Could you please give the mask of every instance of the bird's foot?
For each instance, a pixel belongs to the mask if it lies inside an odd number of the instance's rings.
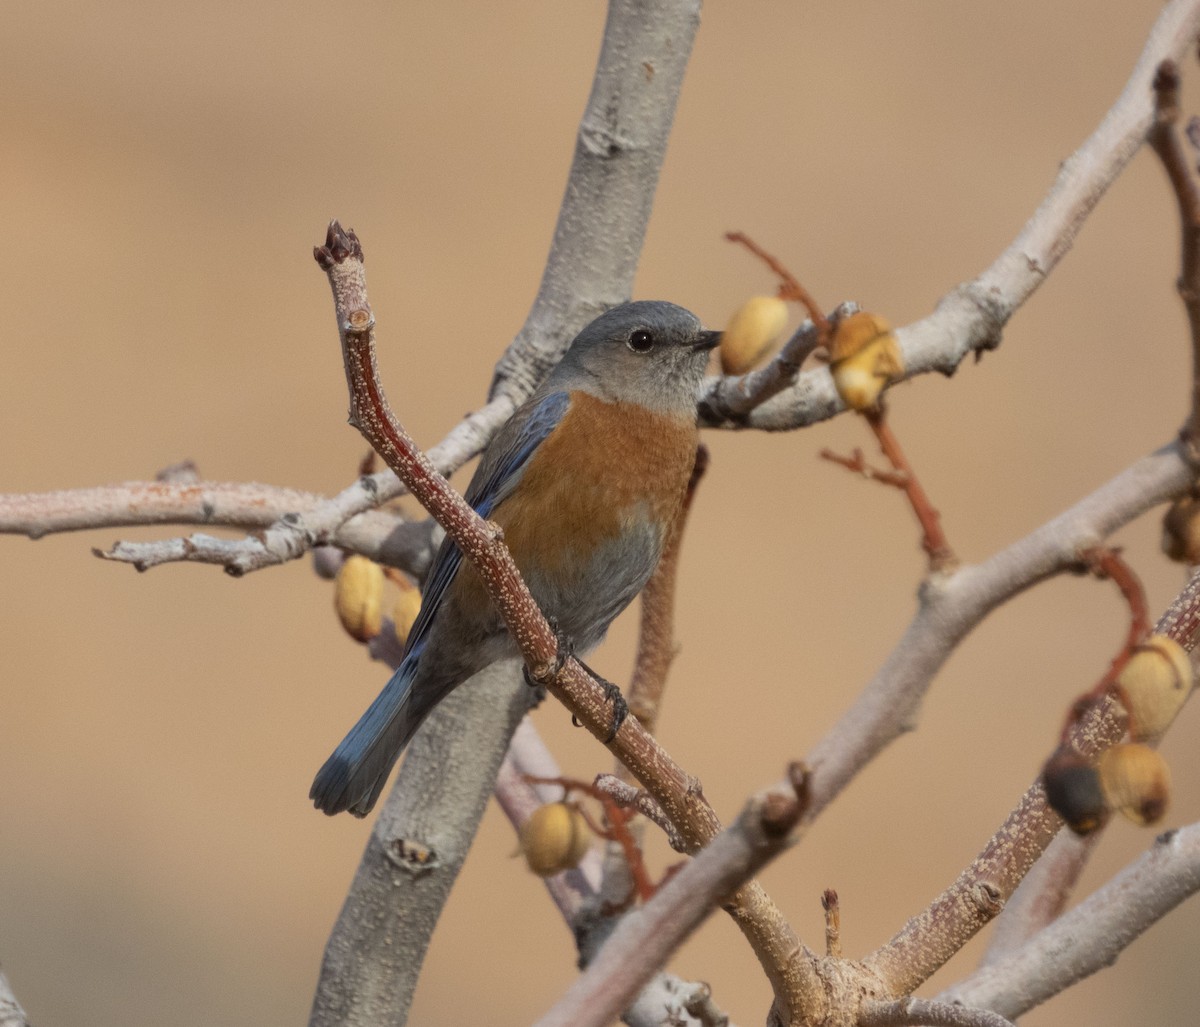
[[[603,677],[581,660],[576,659],[594,681],[601,686],[604,691],[606,701],[612,705],[612,721],[609,733],[603,740],[604,744],[610,743],[616,736],[619,730],[629,713],[628,705],[619,687],[614,683]],[[573,722],[578,726],[578,722],[573,716]]]

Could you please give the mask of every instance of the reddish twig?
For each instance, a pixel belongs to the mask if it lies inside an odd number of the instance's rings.
[[[1060,748],[1067,745],[1072,726],[1090,709],[1110,694],[1118,676],[1151,630],[1144,590],[1135,572],[1120,555],[1120,550],[1112,547],[1095,547],[1080,553],[1082,565],[1097,577],[1114,581],[1130,609],[1130,624],[1124,643],[1112,660],[1108,669],[1095,686],[1078,696],[1069,707],[1060,738]]]
[[[923,532],[922,547],[928,556],[931,571],[946,571],[956,565],[957,560],[946,539],[940,523],[940,516],[929,500],[915,473],[909,464],[898,441],[887,420],[885,403],[881,399],[874,409],[866,411],[864,415],[876,437],[884,454],[897,472],[904,476],[905,480],[903,487]]]
[[[629,709],[651,734],[655,733],[658,714],[670,666],[679,650],[674,638],[674,612],[678,564],[683,534],[696,490],[706,471],[710,461],[709,449],[702,443],[697,448],[695,461],[682,506],[665,545],[659,564],[642,592],[638,646],[628,694]],[[627,772],[619,763],[616,770],[619,776]]]
[[[851,471],[864,477],[903,490],[907,489],[909,478],[907,474],[874,468],[868,465],[861,449],[855,448],[850,456],[839,455],[826,447],[819,452],[819,457],[844,467]]]
[[[1181,227],[1181,267],[1177,287],[1188,317],[1192,338],[1193,363],[1191,409],[1185,435],[1194,451],[1200,444],[1200,192],[1177,129],[1180,113],[1179,70],[1174,61],[1166,60],[1159,64],[1153,83],[1155,102],[1154,120],[1147,137],[1165,170],[1176,197]]]
[[[812,321],[818,332],[819,344],[823,345],[829,339],[830,325],[822,310],[811,295],[779,260],[764,250],[745,233],[736,231],[725,233],[726,240],[743,246],[765,263],[780,280],[779,298],[801,303],[807,310]]]
[[[940,515],[929,499],[907,459],[887,419],[885,405],[881,396],[876,406],[862,413],[876,437],[882,452],[893,468],[891,472],[872,468],[866,462],[861,450],[855,449],[852,456],[846,457],[823,448],[819,456],[865,477],[899,489],[905,493],[922,529],[922,548],[928,556],[930,571],[937,572],[952,570],[957,564],[957,559],[949,545],[940,523]]]
[[[1114,681],[1137,648],[1152,631],[1144,588],[1136,573],[1121,555],[1121,549],[1113,547],[1095,547],[1080,554],[1088,569],[1099,578],[1110,580],[1118,587],[1129,608],[1130,614],[1130,623],[1124,645],[1112,661],[1110,668],[1097,689],[1106,688]]]
[[[597,823],[584,807],[578,808],[589,828],[600,838],[614,842],[620,846],[634,886],[629,898],[622,904],[604,911],[609,915],[617,913],[628,907],[635,896],[643,901],[648,900],[658,889],[649,876],[640,846],[629,829],[628,823],[637,813],[621,807],[612,796],[589,783],[565,777],[548,778],[525,775],[525,780],[532,785],[557,785],[563,789],[565,799],[573,792],[583,793],[601,804],[607,826]]]

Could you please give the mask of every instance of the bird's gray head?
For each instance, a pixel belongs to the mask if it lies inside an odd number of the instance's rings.
[[[602,314],[580,332],[551,376],[550,388],[580,389],[608,401],[638,404],[661,413],[686,414],[694,411],[696,393],[701,383],[710,350],[718,343],[721,334],[703,330],[698,317],[681,307],[665,301],[639,301],[619,305]]]

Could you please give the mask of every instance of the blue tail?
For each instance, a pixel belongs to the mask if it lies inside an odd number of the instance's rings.
[[[316,807],[329,815],[348,810],[355,816],[364,817],[374,806],[397,760],[434,704],[414,702],[413,684],[416,677],[422,645],[409,653],[381,692],[317,773],[309,794]]]

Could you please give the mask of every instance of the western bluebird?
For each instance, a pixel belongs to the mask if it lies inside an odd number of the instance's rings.
[[[612,621],[645,585],[660,557],[665,538],[679,510],[698,446],[694,397],[719,333],[704,331],[695,315],[670,303],[644,300],[614,307],[583,329],[547,379],[497,433],[484,453],[464,497],[476,511],[502,527],[506,544],[540,608],[582,654],[599,644]],[[310,794],[317,808],[331,815],[344,810],[363,817],[372,809],[399,755],[431,710],[458,685],[496,660],[520,655],[477,574],[447,537],[437,553],[425,583],[421,609],[409,635],[402,662],[379,695],[316,775]]]

